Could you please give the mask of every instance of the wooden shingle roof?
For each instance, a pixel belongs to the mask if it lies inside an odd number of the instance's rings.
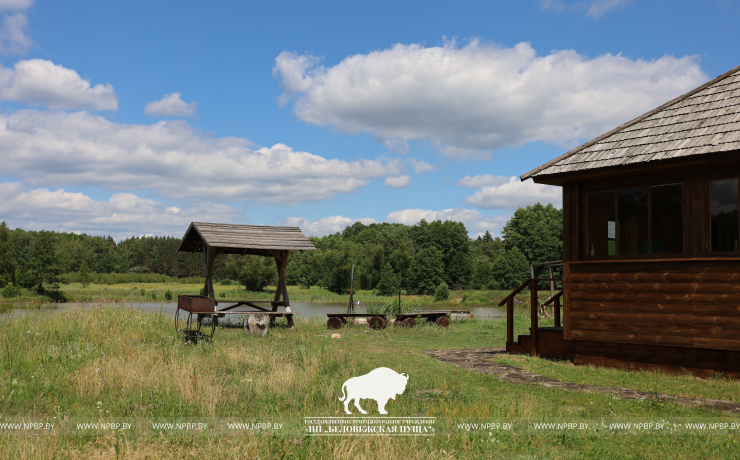
[[[678,158],[740,149],[740,65],[703,85],[641,116],[526,173],[519,178],[523,181],[531,177],[544,176],[616,166]]]
[[[220,249],[219,253],[228,254],[253,254],[266,255],[266,251],[305,250],[315,250],[314,244],[301,232],[299,227],[281,227],[227,224],[192,222],[185,234],[177,251],[192,252],[202,252],[203,242],[215,249]]]

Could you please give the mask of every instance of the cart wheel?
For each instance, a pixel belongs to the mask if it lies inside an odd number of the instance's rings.
[[[383,329],[384,327],[384,322],[382,317],[376,316],[372,317],[368,319],[368,324],[370,328],[375,329]]]
[[[330,317],[327,322],[327,327],[330,329],[338,329],[342,327],[343,322],[341,318],[337,317]]]
[[[406,327],[415,327],[416,325],[416,319],[412,317],[406,319],[401,323]]]
[[[383,329],[387,328],[388,322],[389,321],[385,318],[381,318],[383,323],[382,324],[382,329]]]
[[[438,325],[445,328],[449,326],[449,319],[447,316],[444,316],[437,318],[435,321]]]
[[[175,323],[175,330],[178,331],[179,329],[179,316],[180,308],[177,308],[176,310]]]

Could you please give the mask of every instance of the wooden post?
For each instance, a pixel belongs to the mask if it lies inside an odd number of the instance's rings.
[[[401,312],[401,274],[399,271],[398,294],[398,311]]]
[[[561,325],[560,304],[560,296],[559,296],[555,299],[554,304],[554,323],[555,327],[560,327]]]
[[[537,282],[534,278],[530,280],[531,300],[531,339],[532,343],[530,351],[531,356],[537,356],[537,344],[538,336],[537,332],[538,324],[538,312],[537,289]]]
[[[354,312],[353,288],[353,284],[354,270],[355,264],[352,264],[350,280],[350,290],[349,303],[347,313],[350,314]]]
[[[514,309],[513,296],[509,296],[507,299],[507,352],[510,352],[509,347],[514,341]]]
[[[206,269],[206,278],[204,288],[204,292],[205,296],[211,298],[215,298],[212,281],[213,272],[214,268],[214,262],[215,256],[213,248],[209,245],[204,242],[203,249],[204,258],[204,262]]]
[[[550,286],[550,297],[548,298],[552,298],[554,295],[554,291],[553,270],[552,265],[547,266],[549,270]],[[553,305],[553,316],[554,314],[554,303]],[[543,309],[543,314],[544,312],[544,307]]]

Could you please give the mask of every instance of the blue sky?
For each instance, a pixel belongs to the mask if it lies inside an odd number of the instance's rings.
[[[306,234],[321,235],[338,231],[355,221],[416,223],[420,218],[463,220],[472,237],[488,229],[496,235],[517,207],[540,201],[560,206],[560,189],[519,181],[515,177],[594,137],[673,98],[740,64],[740,1],[662,1],[635,0],[440,2],[224,2],[184,1],[130,2],[0,0],[0,217],[12,228],[60,230],[125,237],[145,234],[181,236],[191,221],[300,226]]]

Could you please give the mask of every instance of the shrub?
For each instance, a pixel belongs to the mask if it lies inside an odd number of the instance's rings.
[[[170,301],[173,299],[173,295],[171,291],[171,290],[168,289],[165,293],[164,296],[165,300]]]
[[[16,297],[21,294],[20,293],[20,288],[16,286],[8,284],[2,289],[2,296],[5,298],[11,298]]]
[[[238,284],[237,282],[229,279],[224,279],[219,282],[220,285],[225,286],[235,285]]]
[[[382,309],[382,313],[389,315],[393,315],[401,313],[407,313],[412,311],[412,307],[404,300],[401,300],[400,306],[397,298],[388,301],[383,305]]]
[[[450,292],[449,288],[443,280],[438,286],[435,291],[434,297],[434,301],[439,301],[446,300],[450,297]]]

